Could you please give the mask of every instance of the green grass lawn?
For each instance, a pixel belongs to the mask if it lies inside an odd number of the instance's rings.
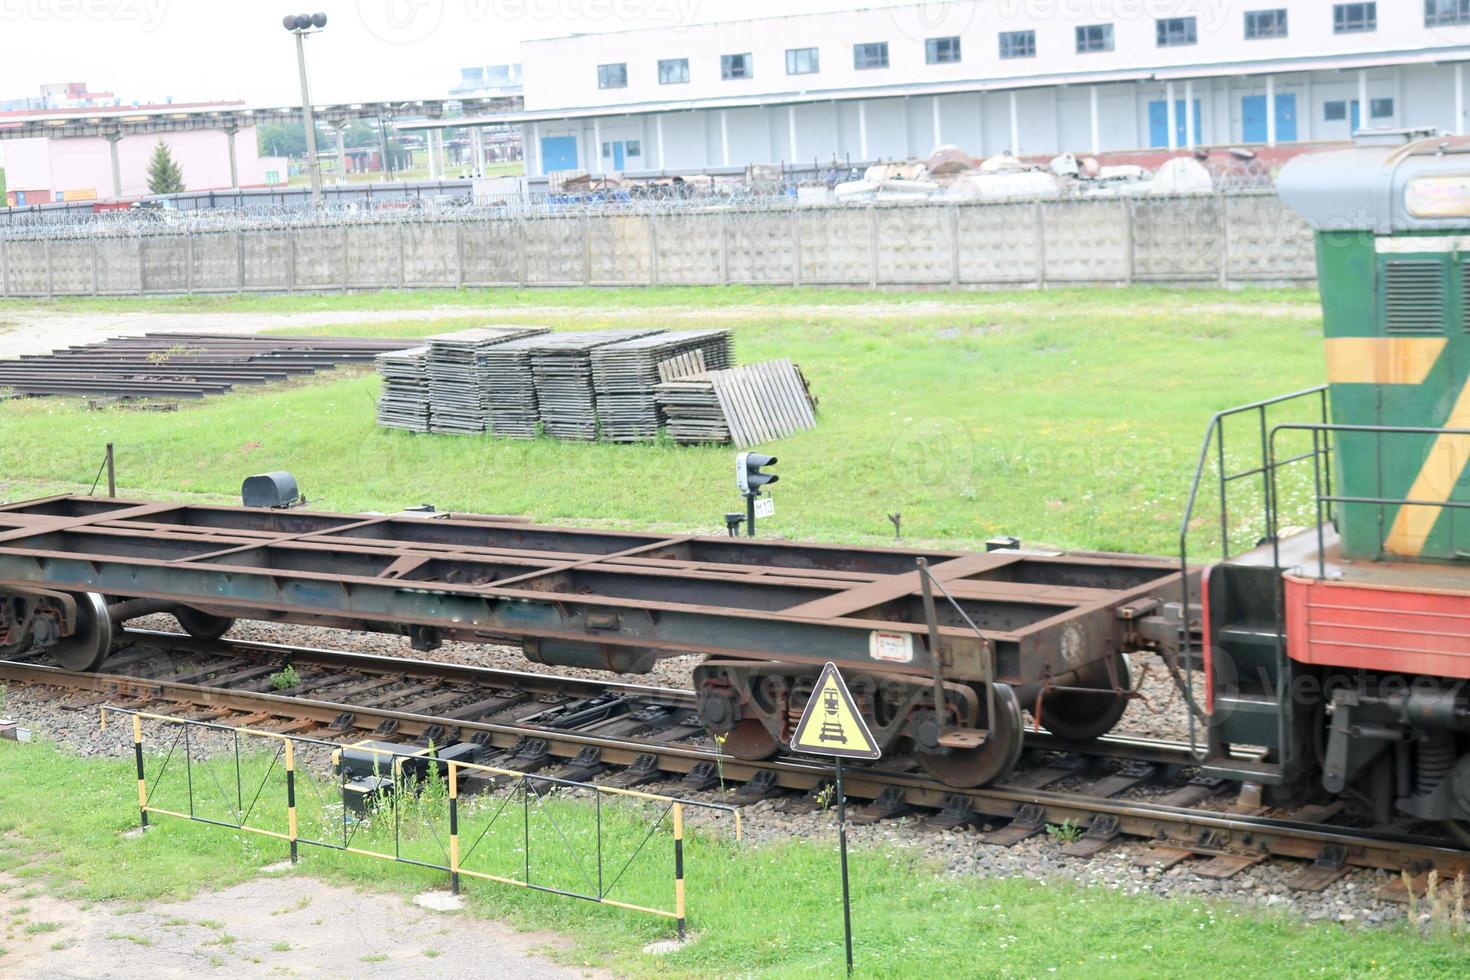
[[[491,302],[512,308],[503,318],[562,326],[567,318],[535,307],[577,304],[577,328],[645,323],[716,324],[733,328],[740,362],[788,355],[802,366],[820,400],[818,428],[766,447],[780,456],[776,519],[764,524],[771,534],[871,544],[893,540],[888,514],[901,513],[906,539],[971,547],[1000,532],[1055,546],[1162,553],[1174,550],[1182,503],[1207,419],[1221,408],[1321,381],[1320,316],[1312,293],[1175,291],[1140,289],[997,294],[911,294],[741,289],[389,294],[148,304],[167,310],[383,309],[396,304]],[[243,476],[271,469],[293,470],[315,507],[344,510],[387,509],[425,501],[450,509],[531,515],[538,520],[609,524],[676,531],[721,529],[720,514],[737,506],[730,449],[414,435],[375,428],[376,376],[362,372],[187,404],[178,413],[88,412],[76,400],[36,399],[0,403],[0,495],[13,499],[65,484],[90,486],[106,441],[118,445],[119,481],[127,493],[235,496]],[[414,336],[444,330],[445,322],[427,320],[324,328],[336,332]],[[881,315],[864,316],[864,304],[889,304]],[[87,300],[81,309],[112,309]]]
[[[1462,976],[1467,958],[1463,938],[1420,938],[1397,926],[1376,929],[1298,924],[1286,918],[1195,900],[1171,901],[1020,879],[993,880],[945,875],[911,848],[857,848],[851,865],[857,972],[874,977],[983,976],[1139,976],[1312,975]],[[565,935],[571,947],[559,955],[570,963],[599,965],[635,975],[833,976],[841,970],[840,892],[833,844],[806,840],[765,846],[736,844],[723,829],[696,829],[690,837],[687,866],[690,923],[697,941],[666,957],[647,956],[642,946],[672,933],[665,920],[488,882],[465,881],[470,913]],[[0,867],[25,884],[84,902],[185,898],[201,888],[227,887],[286,854],[281,841],[161,816],[143,838],[122,836],[137,820],[135,781],[128,760],[76,759],[45,743],[0,744]],[[303,848],[302,871],[327,880],[407,894],[444,885],[443,874],[353,855]],[[596,815],[584,804],[558,803],[559,832],[533,836],[533,849],[546,842],[548,882],[568,869],[553,853],[558,838],[584,843]],[[636,896],[668,891],[668,854],[646,849],[629,872]],[[624,840],[645,815],[603,810],[611,840]],[[494,843],[484,859],[518,861],[515,834]],[[310,825],[314,792],[303,789],[304,828]],[[247,780],[267,762],[246,754]],[[0,906],[20,905],[16,895],[2,895]],[[649,849],[667,843],[667,833],[655,835]]]

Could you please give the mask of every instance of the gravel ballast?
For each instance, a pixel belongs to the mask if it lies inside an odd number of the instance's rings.
[[[1270,860],[1222,881],[1193,876],[1187,861],[1167,870],[1134,866],[1134,860],[1147,846],[1141,842],[1121,843],[1088,860],[1062,854],[1062,843],[1044,834],[1008,848],[981,843],[975,830],[940,832],[923,826],[920,819],[909,817],[849,830],[854,845],[917,848],[951,874],[1069,881],[1130,894],[1148,894],[1185,899],[1216,898],[1288,912],[1306,919],[1362,923],[1402,921],[1404,908],[1375,898],[1374,892],[1391,877],[1385,872],[1355,871],[1318,894],[1288,889],[1285,881],[1302,866],[1296,862]],[[433,652],[412,651],[406,638],[263,622],[238,623],[229,634],[231,638],[472,665],[685,688],[698,656],[662,660],[648,675],[609,675],[603,672],[534,665],[514,648],[449,642]],[[99,732],[96,708],[78,710],[59,707],[53,697],[25,688],[10,689],[4,713],[45,738],[83,756],[131,757],[131,726],[121,722]],[[1182,715],[1182,699],[1156,657],[1139,655],[1132,657],[1135,682],[1144,696],[1133,701],[1119,729],[1180,740],[1188,735],[1183,720],[1165,712]],[[770,800],[746,807],[745,831],[751,841],[776,843],[794,838],[835,839],[835,817],[830,811],[811,814],[784,813]],[[195,752],[232,751],[230,736],[222,735],[202,739]],[[178,630],[171,617],[159,616],[135,622],[139,628]],[[654,792],[679,793],[675,780],[647,787]],[[149,726],[149,740],[165,737],[159,726]],[[1147,798],[1150,789],[1129,793]]]

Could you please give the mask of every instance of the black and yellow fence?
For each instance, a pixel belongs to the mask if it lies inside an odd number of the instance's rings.
[[[131,717],[140,824],[147,829],[151,817],[160,814],[285,841],[294,864],[302,847],[313,847],[443,871],[457,894],[463,878],[480,879],[598,903],[675,920],[681,939],[686,929],[686,815],[692,810],[732,821],[737,842],[741,834],[740,812],[733,807],[435,757],[431,748],[364,743],[349,744],[106,706],[100,709],[103,727],[113,714]],[[341,757],[349,749],[372,756],[375,773],[367,805],[349,806],[349,794],[363,792],[351,782]],[[667,849],[648,846],[663,828],[668,831]],[[162,730],[148,746],[145,722]]]

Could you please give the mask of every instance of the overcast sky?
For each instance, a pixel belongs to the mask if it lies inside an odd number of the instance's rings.
[[[37,95],[42,82],[86,81],[96,91],[112,91],[126,101],[243,99],[251,103],[287,102],[299,97],[293,43],[280,23],[290,6],[256,0],[0,0],[0,99]],[[837,0],[365,0],[315,0],[295,13],[326,12],[329,18],[327,29],[307,42],[314,102],[442,97],[456,81],[459,66],[516,62],[521,39],[697,23],[786,13],[893,6],[892,2],[844,3]]]

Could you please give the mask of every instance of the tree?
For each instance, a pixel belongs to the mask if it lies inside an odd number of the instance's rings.
[[[154,195],[165,195],[181,193],[185,190],[182,172],[172,156],[168,146],[163,139],[159,138],[149,163],[147,172],[149,192]]]
[[[8,206],[8,202],[7,187],[4,168],[0,166],[0,207],[4,207]]]
[[[267,156],[282,156],[290,158],[301,158],[305,156],[305,128],[299,123],[266,123],[257,128],[257,142],[260,154]]]

